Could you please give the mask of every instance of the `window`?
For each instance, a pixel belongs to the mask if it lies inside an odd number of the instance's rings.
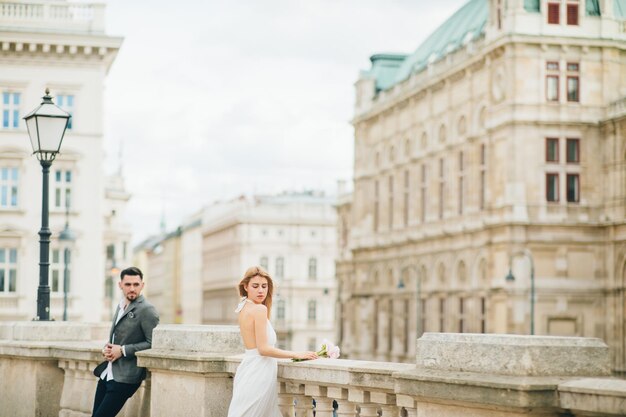
[[[315,258],[311,258],[309,259],[308,270],[308,278],[314,281],[317,277],[317,259]]]
[[[115,258],[115,245],[113,244],[108,244],[106,248],[106,256],[107,260],[114,260]]]
[[[275,269],[275,274],[277,278],[283,278],[284,276],[284,258],[282,257],[277,257],[275,263],[276,271]]]
[[[410,198],[409,189],[410,191],[409,185],[410,175],[408,170],[405,170],[404,175],[404,203],[403,207],[404,211],[403,215],[404,225],[408,227],[409,219],[409,210]]]
[[[566,163],[580,163],[579,144],[580,143],[579,139],[568,138],[566,141]]]
[[[579,102],[579,76],[567,76],[567,98],[568,102]]]
[[[57,209],[68,209],[71,205],[71,196],[72,174],[72,170],[56,170],[54,178],[54,207]]]
[[[497,0],[497,25],[498,29],[502,29],[502,2],[501,0]]]
[[[268,261],[268,257],[266,256],[262,256],[259,261],[259,265],[265,270],[266,270],[267,272],[269,263]]]
[[[316,343],[316,339],[314,338],[309,338],[308,345],[308,350],[311,351],[317,351],[318,349]]]
[[[546,79],[546,99],[549,101],[559,101],[559,75],[548,75]]]
[[[549,2],[548,5],[548,23],[551,24],[559,24],[560,22],[560,4],[558,3]]]
[[[566,66],[567,74],[567,102],[580,102],[580,85],[579,70],[580,66],[579,63],[572,62],[568,62]]]
[[[389,230],[393,229],[393,225],[394,203],[394,180],[393,176],[390,176],[389,179],[388,190],[389,188],[389,204],[388,208],[389,212]]]
[[[567,25],[578,25],[579,9],[579,5],[577,4],[567,4]]]
[[[20,93],[6,91],[2,93],[2,128],[9,129],[14,129],[19,127],[20,116]]]
[[[19,173],[18,168],[12,167],[2,167],[0,170],[0,208],[10,208],[18,206],[18,187]]]
[[[556,61],[548,61],[546,64],[546,69],[550,71],[558,71],[559,69],[559,63]]]
[[[56,96],[56,104],[72,116],[74,113],[74,95],[66,95],[68,94],[62,95],[60,94]],[[72,130],[72,123],[73,117],[71,117],[68,121],[67,129]]]
[[[480,308],[481,313],[480,318],[481,329],[481,333],[486,333],[486,298],[481,296],[480,300],[481,310]]]
[[[485,144],[481,144],[480,149],[480,194],[479,196],[480,200],[479,205],[480,203],[480,210],[484,210],[485,206],[486,186],[486,148]]]
[[[458,211],[459,215],[463,214],[464,196],[464,156],[463,152],[459,152],[459,179],[458,188],[459,186],[458,195]]]
[[[70,288],[70,272],[69,268],[70,258],[70,251],[67,252],[68,273],[67,280],[67,288],[65,289],[64,271],[65,269],[65,251],[60,249],[52,249],[51,251],[52,259],[51,257],[50,268],[51,275],[50,290],[54,293],[63,293],[66,289],[69,294]]]
[[[546,64],[546,69],[547,73],[546,78],[546,97],[547,101],[559,101],[559,62],[555,61],[548,61]]]
[[[286,319],[285,318],[285,301],[283,300],[279,300],[277,301],[276,310],[276,315],[277,319],[282,320]]]
[[[567,174],[566,178],[567,188],[567,202],[579,203],[579,190],[580,186],[579,182],[579,174]]]
[[[316,301],[314,300],[310,300],[308,303],[308,320],[311,321],[316,321]]]
[[[444,333],[445,329],[445,298],[440,298],[439,303],[439,331]]]
[[[376,231],[378,230],[379,218],[379,188],[380,188],[378,179],[376,180],[374,184],[374,203],[373,224],[373,230]]]
[[[444,209],[445,203],[444,205],[445,185],[445,179],[444,175],[445,169],[444,159],[442,157],[439,161],[439,218],[442,219],[444,214]]]
[[[421,168],[421,222],[425,222],[426,218],[427,206],[427,167],[424,163]]]
[[[547,173],[546,176],[546,198],[548,202],[559,202],[559,174],[553,173]]]
[[[459,298],[459,333],[464,333],[465,331],[465,311],[464,313],[465,299],[463,298]]]
[[[546,138],[546,162],[559,162],[559,138]]]
[[[0,292],[16,292],[17,268],[17,248],[0,248]]]

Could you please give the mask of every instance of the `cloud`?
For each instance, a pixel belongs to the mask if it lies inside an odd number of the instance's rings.
[[[354,84],[360,70],[369,67],[369,56],[381,52],[410,52],[464,1],[456,0],[422,1],[334,0],[208,1],[110,0],[107,4],[107,33],[126,37],[108,78],[105,99],[105,143],[110,170],[117,166],[117,149],[123,141],[123,170],[128,188],[133,197],[128,205],[135,242],[158,230],[161,214],[165,212],[170,227],[174,227],[182,218],[214,200],[243,194],[277,192],[287,189],[320,188],[332,193],[338,179],[350,179],[353,162],[353,130],[350,124],[354,101]]]

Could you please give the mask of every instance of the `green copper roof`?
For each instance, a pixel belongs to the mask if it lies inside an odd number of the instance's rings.
[[[370,59],[372,65],[371,69],[365,73],[376,80],[376,87],[377,91],[384,90],[392,86],[395,82],[395,77],[398,69],[401,65],[407,55],[403,54],[375,54]]]
[[[615,0],[614,3],[614,16],[618,19],[622,20],[626,20],[626,0]]]
[[[411,74],[422,71],[430,62],[434,62],[461,47],[466,43],[483,35],[488,17],[489,0],[470,0],[440,26],[410,55],[388,54],[379,54],[371,56],[372,68],[362,73],[375,79],[377,91],[385,90],[409,78]],[[626,20],[626,0],[614,0],[614,15],[616,19]],[[601,12],[598,0],[585,0],[586,16],[600,16]],[[524,0],[524,9],[528,12],[535,13],[540,12],[540,0]]]
[[[524,0],[524,7],[526,11],[531,12],[540,12],[540,0]]]
[[[484,31],[488,15],[488,0],[470,0],[448,19],[437,29],[419,46],[415,52],[406,58],[395,74],[394,84],[406,80],[413,72],[418,72],[425,68],[429,61],[435,61],[463,45],[463,43],[480,36]]]

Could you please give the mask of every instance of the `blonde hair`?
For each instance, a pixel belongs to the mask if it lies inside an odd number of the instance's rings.
[[[271,308],[272,307],[273,281],[269,274],[266,270],[259,266],[254,266],[247,269],[243,277],[239,283],[238,287],[239,295],[242,297],[248,297],[248,293],[245,289],[245,286],[249,285],[250,280],[255,277],[258,276],[266,279],[268,284],[268,290],[267,295],[262,304],[264,304],[267,308],[267,313],[268,319],[270,318]]]

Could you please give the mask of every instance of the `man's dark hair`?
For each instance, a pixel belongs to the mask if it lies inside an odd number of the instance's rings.
[[[130,267],[121,271],[120,276],[120,280],[124,280],[123,279],[126,275],[131,276],[139,276],[142,281],[143,279],[143,274],[141,270],[139,268],[135,267]]]

